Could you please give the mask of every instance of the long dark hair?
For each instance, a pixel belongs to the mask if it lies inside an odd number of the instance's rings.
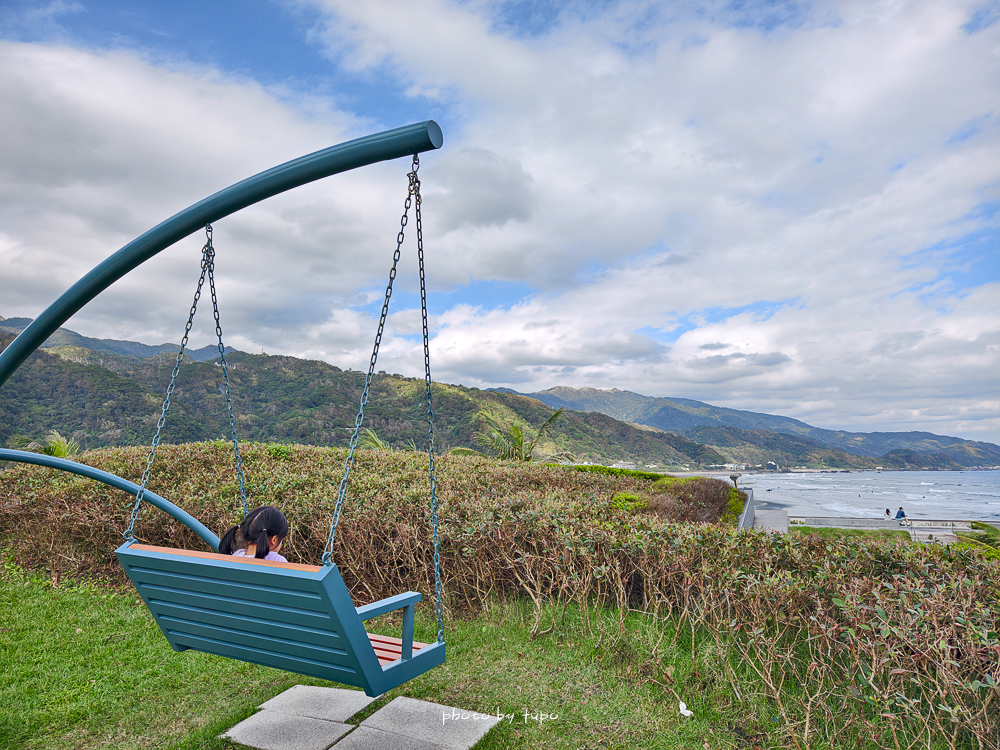
[[[237,544],[237,532],[242,539],[242,543],[255,544],[256,548],[255,553],[255,558],[265,558],[270,550],[269,540],[271,536],[277,535],[282,541],[288,535],[288,524],[282,513],[273,506],[262,506],[248,514],[238,526],[231,527],[220,539],[219,550],[221,554],[231,555],[237,549],[241,548],[243,544]]]

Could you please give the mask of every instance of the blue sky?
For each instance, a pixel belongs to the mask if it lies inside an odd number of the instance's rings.
[[[534,2],[347,0],[139,3],[10,0],[0,11],[0,316],[35,316],[91,267],[149,227],[222,187],[297,156],[365,134],[433,118],[445,132],[445,148],[421,159],[435,377],[441,381],[531,391],[556,386],[618,388],[791,416],[822,427],[857,430],[923,430],[999,442],[1000,152],[1000,10],[995,2],[936,0],[904,2]],[[312,357],[355,369],[366,363],[405,192],[407,164],[400,161],[342,175],[280,196],[221,221],[215,230],[224,325],[237,348]],[[67,326],[86,335],[156,342],[177,340],[197,273],[198,238],[188,238],[122,280],[77,314]],[[407,245],[383,349],[383,369],[417,375],[421,365],[414,261]],[[192,337],[207,344],[208,324]]]

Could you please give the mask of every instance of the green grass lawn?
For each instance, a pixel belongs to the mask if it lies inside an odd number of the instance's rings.
[[[910,535],[908,531],[901,529],[849,529],[829,527],[814,527],[795,525],[789,525],[789,532],[802,535],[817,535],[824,539],[831,541],[851,537],[862,537],[882,539],[892,539],[905,542],[910,542]]]
[[[972,532],[958,532],[959,536],[970,538],[995,549],[1000,549],[1000,528],[983,522],[972,522]]]
[[[559,613],[559,633],[530,638],[531,604],[517,601],[495,604],[486,615],[448,623],[448,663],[395,690],[365,710],[366,716],[400,694],[474,711],[511,716],[486,735],[477,748],[652,748],[791,747],[779,710],[752,685],[737,698],[723,677],[733,665],[713,640],[686,632],[664,634],[647,616],[633,615],[626,623],[628,638],[614,637],[620,626],[612,613],[593,611],[590,634],[573,608]],[[65,581],[58,586],[8,565],[0,588],[3,625],[0,635],[4,668],[0,696],[0,748],[88,750],[94,748],[236,748],[216,736],[253,713],[257,705],[296,684],[332,685],[326,682],[191,651],[173,653],[136,594]],[[417,639],[433,640],[433,621],[418,618]],[[392,635],[399,625],[381,617],[374,627]],[[682,720],[677,701],[682,698],[695,713],[691,720]],[[854,741],[832,747],[871,747]]]
[[[972,522],[972,531],[957,531],[956,535],[960,538],[960,546],[970,546],[980,551],[989,559],[1000,560],[1000,528],[983,522]]]
[[[379,699],[351,720],[355,723],[400,695],[506,718],[477,745],[478,750],[508,748],[688,748],[692,750],[790,748],[880,748],[889,734],[828,733],[821,720],[824,710],[845,710],[843,706],[816,710],[809,742],[802,741],[804,693],[794,676],[781,676],[781,705],[722,639],[634,612],[622,624],[612,610],[546,609],[537,638],[529,635],[535,620],[530,600],[497,601],[477,616],[449,618],[446,624],[447,662]],[[65,581],[58,585],[6,563],[0,592],[2,676],[0,683],[0,748],[75,750],[150,748],[236,750],[239,746],[216,736],[255,712],[256,706],[296,684],[336,686],[327,682],[192,651],[173,653],[136,593]],[[433,641],[435,624],[428,606],[417,618],[415,638]],[[398,613],[368,622],[371,630],[398,636]],[[923,738],[921,747],[944,748],[948,744],[941,737]],[[681,718],[679,700],[695,712],[692,719]],[[878,733],[879,718],[873,715],[868,720]],[[845,708],[860,717],[865,708]]]
[[[137,595],[64,582],[57,589],[46,580],[27,576],[9,567],[4,572],[0,598],[3,615],[0,643],[4,665],[0,696],[0,748],[132,748],[165,747],[195,732],[210,735],[225,729],[232,719],[251,714],[252,705],[295,683],[283,674],[192,652],[174,655]]]

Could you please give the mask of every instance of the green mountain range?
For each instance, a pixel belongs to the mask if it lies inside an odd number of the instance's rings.
[[[87,448],[151,443],[175,356],[132,357],[74,346],[60,346],[36,351],[0,390],[0,444],[17,435],[37,437],[54,428]],[[227,354],[234,411],[241,440],[345,446],[350,442],[365,374],[342,370],[323,362],[280,356],[254,355],[234,351]],[[725,462],[726,456],[682,436],[630,425],[599,413],[566,412],[549,433],[542,451],[570,450],[580,462],[609,463],[623,459],[665,468],[697,467]],[[442,384],[434,384],[435,436],[437,450],[474,445],[474,434],[483,427],[477,415],[484,410],[506,421],[519,420],[538,427],[551,415],[553,410],[533,398]],[[180,369],[162,439],[167,444],[228,437],[230,428],[218,362],[188,360]],[[423,380],[393,375],[377,375],[374,380],[364,423],[395,448],[427,447]],[[10,334],[0,332],[0,350],[14,339]]]
[[[504,420],[539,426],[560,406],[567,409],[540,447],[543,452],[572,451],[579,461],[606,464],[622,460],[663,469],[701,468],[726,464],[764,465],[770,460],[783,467],[836,468],[957,468],[1000,464],[1000,446],[923,433],[848,433],[820,429],[790,418],[715,407],[698,401],[649,397],[627,391],[560,388],[524,395],[504,388],[485,390],[435,383],[434,392],[436,449],[475,445],[474,435],[483,426],[478,414],[486,412]],[[134,342],[89,338],[61,328],[0,388],[0,445],[19,435],[37,438],[54,429],[90,448],[150,443],[179,346],[168,344],[152,347]],[[364,373],[342,370],[326,363],[283,356],[253,355],[227,349],[234,410],[241,440],[345,446],[350,440],[363,384]],[[161,440],[176,443],[228,437],[229,426],[216,347],[207,347],[185,356]],[[374,380],[364,423],[395,448],[426,448],[427,434],[422,380],[380,373]],[[31,320],[0,319],[0,350]]]
[[[179,344],[164,344],[153,346],[136,342],[107,339],[94,339],[60,327],[43,345],[44,348],[64,346],[77,346],[105,353],[138,357],[148,357],[160,354],[170,354],[175,355],[180,348]],[[16,335],[33,321],[29,318],[0,318],[0,332]],[[186,351],[192,360],[199,361],[213,359],[218,356],[218,346],[206,346],[199,349]],[[232,351],[227,347],[226,352]]]
[[[590,388],[578,389],[558,387],[544,391],[526,394],[552,407],[602,412],[618,419],[679,433],[733,455],[752,455],[748,450],[725,450],[734,439],[733,432],[704,431],[704,427],[729,427],[744,431],[741,441],[767,451],[779,449],[774,437],[764,436],[763,432],[808,439],[823,446],[852,456],[876,459],[890,453],[898,457],[901,451],[935,458],[922,465],[943,468],[948,465],[968,467],[1000,465],[1000,445],[922,432],[889,432],[861,433],[821,429],[788,417],[718,407],[694,400],[674,398],[657,398],[615,389],[609,391]],[[782,450],[791,456],[808,454],[801,443],[790,439]],[[809,460],[802,464],[789,460],[784,465],[810,465]],[[844,466],[855,465],[853,461],[845,461]],[[875,464],[886,465],[878,459]]]

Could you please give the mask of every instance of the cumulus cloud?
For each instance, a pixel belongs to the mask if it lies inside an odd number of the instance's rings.
[[[469,225],[481,227],[494,226],[501,227],[511,220],[525,221],[530,218],[534,203],[531,193],[532,178],[519,163],[487,149],[466,147],[439,160],[435,168],[436,189],[427,197],[438,213],[438,225],[445,232]]]
[[[127,51],[98,52],[6,42],[0,44],[0,113],[7,134],[0,144],[0,198],[5,232],[0,246],[4,267],[4,315],[35,315],[94,265],[149,228],[196,201],[265,168],[365,133],[354,116],[333,112],[319,121],[284,103],[281,96],[252,82],[196,67],[155,64]],[[362,290],[387,270],[406,186],[405,167],[392,170],[378,166],[273,199],[217,223],[215,238],[219,285],[230,327],[247,332],[244,339],[274,349],[295,350],[304,325],[325,320],[337,303],[356,303]],[[112,286],[72,321],[81,332],[159,341],[177,340],[195,284],[203,236],[196,235],[171,248]]]
[[[994,266],[997,235],[1000,31],[980,5],[962,0],[902,3],[850,0],[736,9],[730,4],[616,3],[584,11],[570,5],[548,18],[519,19],[507,6],[483,3],[314,0],[323,20],[311,33],[341,76],[387,76],[408,98],[415,122],[429,105],[444,111],[445,149],[421,159],[431,292],[452,301],[432,319],[434,376],[445,381],[533,390],[555,385],[617,387],[793,416],[824,427],[871,430],[925,429],[1000,442],[998,283]],[[10,136],[0,142],[2,315],[32,315],[107,254],[175,211],[260,169],[382,127],[372,118],[212,69],[148,59],[132,51],[89,51],[60,45],[4,43],[0,50],[0,115]],[[220,291],[242,344],[360,367],[367,358],[405,187],[405,165],[387,164],[336,177],[241,212],[218,225]],[[73,319],[81,333],[155,341],[176,339],[197,270],[198,238],[191,238],[119,283]],[[385,369],[414,375],[419,369],[418,317],[412,307],[393,311],[383,349]],[[474,292],[482,281],[504,281],[530,296],[485,303]],[[414,290],[412,259],[406,255],[398,284]]]
[[[528,281],[550,291],[530,304],[499,311],[455,311],[437,340],[451,373],[481,373],[480,382],[545,386],[566,383],[558,364],[572,363],[574,384],[625,387],[658,395],[679,395],[817,419],[826,425],[869,429],[910,420],[996,439],[996,388],[981,377],[997,365],[996,352],[980,339],[996,330],[996,305],[984,286],[961,287],[947,281],[956,255],[947,242],[989,226],[976,207],[997,199],[997,128],[991,124],[996,98],[997,34],[963,29],[974,9],[965,3],[876,4],[836,3],[761,25],[692,12],[635,26],[640,11],[617,5],[598,19],[564,19],[539,40],[492,32],[472,6],[433,5],[426,17],[391,26],[377,22],[375,8],[328,1],[336,17],[351,23],[357,65],[399,64],[400,75],[421,75],[438,87],[484,102],[484,114],[465,123],[464,142],[513,156],[532,175],[534,204],[528,224],[493,233],[451,233],[441,238],[450,263],[472,277]],[[620,344],[650,326],[666,333],[703,310],[740,308],[764,299],[795,302],[766,320],[746,313],[703,324],[663,345],[629,348]],[[956,414],[971,409],[985,420],[931,420],[927,405],[941,400]],[[402,45],[395,36],[413,23],[432,40],[428,45]],[[524,315],[564,322],[546,327],[544,338],[525,335]],[[463,40],[448,41],[442,15],[462,28]],[[577,270],[595,262],[600,269],[582,281]],[[934,245],[944,248],[936,257],[912,258]]]

